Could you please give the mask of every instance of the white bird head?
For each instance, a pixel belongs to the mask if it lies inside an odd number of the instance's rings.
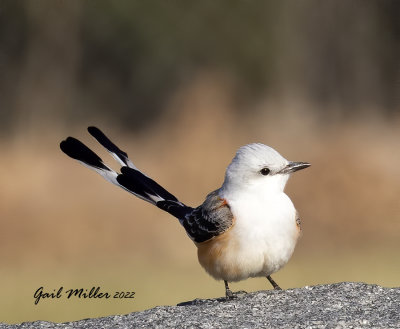
[[[262,185],[267,189],[283,191],[290,174],[295,171],[309,167],[311,164],[304,162],[296,162],[288,161],[272,148],[266,145],[259,143],[254,143],[240,147],[226,171],[223,188],[236,189]]]

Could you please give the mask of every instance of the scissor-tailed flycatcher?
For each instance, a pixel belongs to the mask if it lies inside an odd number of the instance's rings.
[[[270,275],[277,271],[287,263],[293,252],[300,233],[300,220],[292,202],[284,192],[284,188],[291,173],[311,165],[305,162],[292,162],[287,160],[271,147],[257,143],[247,145],[240,148],[226,170],[225,179],[222,187],[208,194],[203,204],[195,208],[187,206],[149,177],[138,170],[125,153],[114,144],[96,127],[89,127],[88,131],[102,146],[106,148],[121,165],[121,173],[116,172],[103,163],[102,159],[77,139],[70,137],[60,143],[60,147],[63,152],[100,174],[108,181],[123,188],[144,200],[175,216],[198,248],[198,258],[200,263],[211,276],[218,280],[224,280],[227,298],[234,295],[229,288],[228,282],[238,281],[253,277],[266,276],[275,289],[280,289]]]

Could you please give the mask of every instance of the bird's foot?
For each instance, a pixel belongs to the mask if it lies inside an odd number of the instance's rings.
[[[224,281],[225,285],[226,295],[226,300],[232,299],[236,298],[241,295],[247,294],[247,292],[246,291],[242,291],[232,292],[229,287],[227,281]]]
[[[226,290],[226,300],[230,300],[231,299],[237,298],[237,297],[229,288],[227,289]]]
[[[229,291],[226,291],[226,300],[236,299],[237,298],[246,294],[247,294],[247,292],[242,290],[240,291],[232,292],[231,290],[227,290]]]

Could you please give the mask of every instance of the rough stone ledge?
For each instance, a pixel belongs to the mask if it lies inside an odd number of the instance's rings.
[[[385,288],[375,285],[345,282],[341,283],[313,286],[279,291],[270,290],[238,295],[236,299],[227,301],[221,298],[217,299],[196,300],[180,304],[176,306],[160,306],[144,311],[131,313],[126,315],[120,315],[89,319],[65,323],[54,323],[42,321],[12,325],[0,324],[0,329],[45,328],[69,329],[82,328],[88,329],[109,328],[123,329],[130,328],[308,328],[400,328],[400,288]]]

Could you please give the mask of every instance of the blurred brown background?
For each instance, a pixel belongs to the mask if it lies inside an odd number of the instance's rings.
[[[86,132],[86,126],[97,125],[130,156],[136,165],[189,205],[198,206],[208,192],[221,185],[225,169],[239,146],[256,141],[270,145],[290,160],[312,162],[312,168],[294,175],[287,186],[287,192],[300,212],[303,223],[303,236],[289,264],[273,277],[284,288],[341,281],[363,281],[388,286],[400,285],[400,173],[400,61],[400,1],[198,1],[21,1],[4,1],[0,2],[0,218],[1,323],[39,320],[63,321],[129,312],[193,299],[223,296],[223,285],[207,275],[197,262],[195,247],[172,217],[108,183],[61,153],[57,144],[69,134],[80,139],[110,163],[114,162]],[[43,300],[35,306],[33,294],[42,285],[48,293],[62,286],[66,289],[100,286],[103,292],[136,291],[135,300]],[[271,288],[266,279],[250,279],[231,286],[236,290],[258,290]]]

